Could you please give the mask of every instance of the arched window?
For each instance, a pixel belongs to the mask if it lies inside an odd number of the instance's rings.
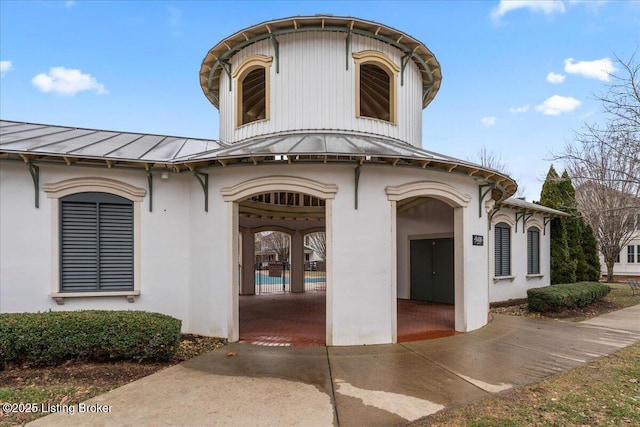
[[[356,116],[376,119],[396,124],[396,77],[399,71],[398,66],[386,56],[376,51],[366,51],[353,54],[355,60],[356,70]]]
[[[529,227],[527,230],[527,274],[540,274],[540,235],[538,227]]]
[[[505,276],[511,276],[510,263],[510,250],[511,252],[510,241],[511,227],[502,221],[494,226],[494,251],[495,275],[496,277]]]
[[[81,192],[60,198],[60,292],[134,291],[134,237],[133,202],[123,197],[103,192]]]
[[[269,74],[269,69],[273,58],[262,55],[256,55],[246,59],[237,69],[233,74],[233,77],[236,81],[236,123],[237,127],[257,121],[269,119],[269,103],[270,99]]]

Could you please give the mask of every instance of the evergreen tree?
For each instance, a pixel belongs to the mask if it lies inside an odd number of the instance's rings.
[[[563,219],[555,218],[551,222],[550,226],[551,240],[551,284],[575,282],[577,261],[570,257],[569,247],[567,237],[567,231]],[[558,210],[563,210],[563,203],[562,190],[560,186],[560,177],[551,165],[542,189],[541,194],[540,204]]]
[[[587,265],[587,268],[584,280],[591,281],[599,281],[601,277],[601,267],[598,250],[598,245],[592,228],[585,222],[585,226],[583,230],[582,242],[581,242]]]
[[[575,265],[575,281],[586,281],[588,266],[581,242],[582,242],[583,229],[585,225],[577,209],[576,205],[575,190],[566,171],[564,171],[558,183],[558,187],[561,200],[559,209],[571,215],[571,216],[562,220],[565,225],[566,235],[569,254],[569,258]]]

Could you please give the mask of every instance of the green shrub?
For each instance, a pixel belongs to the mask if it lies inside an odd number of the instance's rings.
[[[94,360],[98,361],[113,360],[157,361],[169,360],[179,346],[181,327],[181,321],[166,315],[137,311],[74,311],[54,312],[50,311],[41,313],[10,313],[0,314],[0,364],[28,362],[37,365],[55,365],[69,359]]]
[[[541,312],[552,311],[558,311],[562,309],[570,308],[584,307],[597,301],[608,294],[611,288],[609,286],[595,282],[579,282],[577,283],[553,285],[547,287],[530,289],[527,291],[528,299],[527,298],[529,310]]]

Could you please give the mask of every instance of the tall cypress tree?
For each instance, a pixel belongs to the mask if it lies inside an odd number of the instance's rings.
[[[551,284],[576,282],[576,268],[577,262],[570,257],[567,235],[564,220],[560,218],[554,218],[551,222],[550,226],[551,240]],[[560,177],[552,165],[548,173],[542,188],[541,195],[540,204],[558,210],[563,210],[563,202],[562,191],[560,185]]]
[[[575,263],[575,271],[576,281],[583,281],[587,280],[586,273],[588,266],[581,243],[584,225],[585,225],[577,209],[575,195],[575,189],[572,184],[567,172],[564,171],[558,183],[558,187],[561,200],[559,209],[571,215],[571,217],[562,219],[565,225],[569,255],[571,261]]]

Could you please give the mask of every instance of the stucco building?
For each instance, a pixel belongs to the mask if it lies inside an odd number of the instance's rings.
[[[2,121],[0,145],[0,308],[1,312],[91,309],[135,309],[162,312],[182,319],[185,332],[239,339],[239,294],[253,294],[254,234],[269,229],[291,234],[291,292],[303,291],[304,235],[319,231],[326,231],[326,345],[391,343],[397,340],[397,299],[418,299],[454,305],[456,331],[470,331],[486,325],[489,302],[524,297],[528,288],[549,285],[549,219],[563,213],[513,198],[517,183],[499,171],[422,149],[422,112],[439,92],[441,79],[440,63],[425,45],[409,35],[385,25],[349,17],[317,16],[272,20],[240,31],[214,45],[202,61],[199,80],[204,93],[220,114],[219,141]]]

